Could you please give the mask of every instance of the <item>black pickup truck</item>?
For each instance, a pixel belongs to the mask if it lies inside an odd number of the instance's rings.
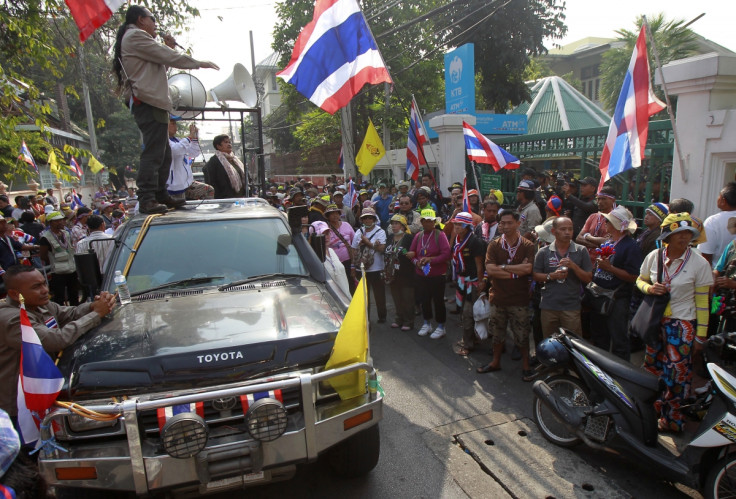
[[[47,446],[40,454],[39,465],[44,478],[61,495],[75,496],[84,489],[145,495],[158,492],[198,495],[290,478],[299,463],[313,461],[325,453],[337,473],[354,476],[369,472],[376,465],[380,450],[378,424],[382,416],[382,398],[376,389],[376,374],[370,360],[334,369],[324,369],[350,299],[328,278],[323,265],[299,230],[291,230],[286,217],[261,199],[250,199],[189,202],[184,208],[161,216],[136,216],[118,231],[101,287],[115,292],[113,276],[117,269],[126,275],[133,302],[117,307],[109,318],[62,353],[59,366],[67,381],[59,398],[98,412],[119,417],[98,421],[59,407],[46,418],[46,437],[54,436],[56,447]],[[366,394],[342,400],[327,381],[332,377],[356,371],[366,378]]]

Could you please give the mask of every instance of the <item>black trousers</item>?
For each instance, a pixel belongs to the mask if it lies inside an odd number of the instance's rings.
[[[144,103],[134,105],[132,110],[136,123],[142,134],[143,148],[141,153],[137,181],[137,194],[140,203],[156,199],[160,201],[167,197],[166,184],[169,176],[172,157],[168,136],[168,112]]]
[[[371,291],[376,302],[376,306],[379,320],[385,320],[387,316],[386,297],[386,286],[384,281],[381,276],[382,272],[380,271],[371,271],[366,273],[366,278],[368,290],[368,308],[370,311],[370,305]],[[359,282],[361,278],[361,273],[356,271],[356,276]]]
[[[416,292],[422,306],[423,317],[426,322],[432,320],[432,306],[434,303],[434,317],[438,324],[444,324],[446,321],[446,313],[445,300],[444,296],[446,279],[444,275],[438,276],[433,276],[415,275]]]
[[[62,274],[54,273],[49,275],[49,289],[52,295],[52,301],[60,305],[65,305],[65,299],[71,307],[79,305],[79,285],[76,272],[66,274]]]

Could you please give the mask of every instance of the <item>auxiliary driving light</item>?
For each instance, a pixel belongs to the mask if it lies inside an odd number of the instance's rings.
[[[277,400],[270,398],[262,398],[255,402],[248,411],[246,417],[246,422],[250,435],[255,439],[261,441],[271,441],[277,439],[285,432],[287,424],[287,413],[282,403]]]
[[[209,429],[203,418],[194,413],[189,412],[177,414],[167,421],[161,432],[161,441],[164,449],[171,457],[183,459],[191,457],[203,450],[206,445],[208,438]]]

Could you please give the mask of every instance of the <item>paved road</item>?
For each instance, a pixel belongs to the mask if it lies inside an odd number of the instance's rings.
[[[374,325],[371,332],[372,352],[385,391],[384,420],[381,424],[381,458],[375,470],[364,478],[351,480],[336,478],[323,461],[300,467],[293,480],[248,490],[248,497],[277,498],[288,496],[306,497],[445,498],[468,497],[701,497],[692,490],[657,481],[648,471],[621,457],[580,447],[570,450],[556,448],[544,441],[531,420],[531,384],[522,382],[520,361],[513,361],[505,353],[500,372],[477,375],[474,368],[490,360],[487,348],[477,349],[467,359],[454,354],[451,347],[461,336],[458,315],[449,315],[447,336],[440,340],[418,337],[415,332],[401,332],[385,325]]]

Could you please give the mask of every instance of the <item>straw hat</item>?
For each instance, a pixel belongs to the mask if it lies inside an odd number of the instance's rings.
[[[629,232],[633,234],[637,230],[637,225],[630,211],[623,206],[618,205],[610,213],[602,215],[611,223],[615,230],[620,232],[625,228],[627,228]]]

